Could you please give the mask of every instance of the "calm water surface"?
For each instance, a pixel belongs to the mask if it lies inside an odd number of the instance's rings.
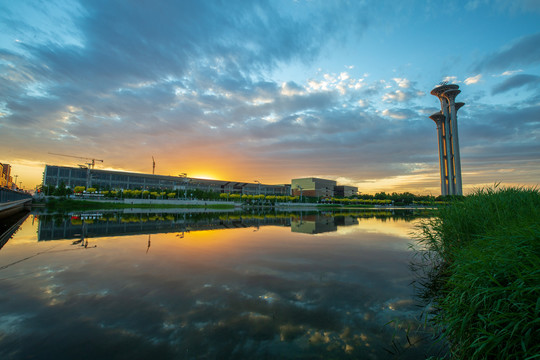
[[[290,358],[421,359],[430,353],[429,335],[416,331],[420,310],[412,299],[409,236],[417,220],[370,213],[360,213],[334,217],[329,214],[254,214],[130,213],[120,212],[64,216],[30,215],[18,231],[0,250],[0,359],[279,359]]]

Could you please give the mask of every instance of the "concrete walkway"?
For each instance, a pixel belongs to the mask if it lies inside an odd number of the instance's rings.
[[[9,216],[22,210],[26,205],[30,205],[32,201],[32,200],[31,196],[30,198],[2,203],[0,203],[0,218],[3,218]]]

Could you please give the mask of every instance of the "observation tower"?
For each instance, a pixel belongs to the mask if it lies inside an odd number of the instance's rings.
[[[431,92],[432,95],[437,96],[441,104],[441,111],[433,114],[429,117],[436,123],[437,129],[440,169],[441,183],[441,195],[462,195],[462,182],[457,120],[457,111],[465,104],[461,102],[455,102],[456,96],[461,92],[458,85],[443,83],[434,88]]]

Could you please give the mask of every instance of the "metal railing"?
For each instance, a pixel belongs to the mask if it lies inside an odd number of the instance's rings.
[[[4,203],[32,198],[32,195],[16,191],[11,190],[6,188],[0,188],[0,203]]]

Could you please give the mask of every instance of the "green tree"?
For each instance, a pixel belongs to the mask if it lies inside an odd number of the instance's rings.
[[[71,189],[66,187],[65,183],[62,181],[59,186],[55,189],[52,195],[59,196],[67,196],[72,194],[73,193]]]

